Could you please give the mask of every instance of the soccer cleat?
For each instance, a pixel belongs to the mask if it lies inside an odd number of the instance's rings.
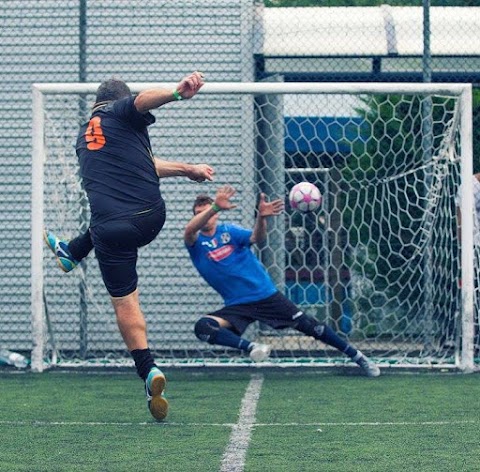
[[[65,272],[69,272],[77,266],[79,262],[74,259],[68,248],[68,241],[60,239],[52,233],[45,230],[43,234],[45,241],[47,245],[55,255],[58,266]]]
[[[264,361],[268,358],[271,352],[271,346],[266,344],[255,343],[251,343],[251,347],[249,351],[249,355],[251,359],[255,362],[259,362]]]
[[[366,376],[371,378],[380,376],[381,374],[379,367],[370,360],[365,356],[362,354],[361,356],[356,362],[360,367]]]
[[[161,421],[166,418],[168,411],[168,402],[165,398],[163,393],[166,385],[166,380],[165,376],[159,368],[153,367],[150,371],[145,383],[147,402],[148,407],[151,414],[157,421]]]

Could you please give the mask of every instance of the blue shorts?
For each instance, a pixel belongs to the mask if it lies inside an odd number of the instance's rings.
[[[138,281],[136,267],[139,247],[145,246],[155,239],[164,225],[166,216],[165,205],[163,200],[149,211],[116,220],[111,220],[90,228],[91,237],[104,283],[111,297],[122,297],[128,295],[136,290]]]
[[[221,318],[229,322],[232,326],[234,331],[239,335],[243,334],[247,327],[253,322],[258,321],[267,325],[275,329],[282,329],[290,327],[295,327],[297,323],[297,319],[302,312],[300,309],[280,292],[276,292],[268,298],[261,300],[244,304],[226,306],[208,315]]]

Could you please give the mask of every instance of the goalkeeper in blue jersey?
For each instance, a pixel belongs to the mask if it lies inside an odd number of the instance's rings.
[[[277,290],[269,274],[251,250],[251,245],[263,242],[266,238],[268,217],[280,215],[283,210],[283,201],[279,199],[267,203],[264,194],[260,196],[256,221],[253,230],[227,223],[218,224],[219,212],[230,210],[236,206],[231,200],[235,193],[234,187],[228,185],[218,188],[214,200],[206,195],[198,195],[193,206],[194,216],[186,226],[184,234],[185,244],[195,267],[208,284],[220,294],[224,300],[225,307],[200,317],[194,328],[196,337],[205,342],[239,349],[247,353],[254,362],[265,361],[271,353],[270,345],[251,342],[242,336],[248,326],[255,321],[263,323],[275,329],[293,328],[324,343],[334,347],[352,359],[368,377],[379,377],[380,369],[358,350],[341,338],[329,327],[303,312],[293,303]]]

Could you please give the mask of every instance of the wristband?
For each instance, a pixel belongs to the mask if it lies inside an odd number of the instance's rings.
[[[212,202],[211,209],[216,213],[218,213],[221,209],[217,204],[213,203]]]
[[[172,94],[174,98],[174,99],[178,101],[183,100],[183,98],[180,93],[176,90],[174,90]]]

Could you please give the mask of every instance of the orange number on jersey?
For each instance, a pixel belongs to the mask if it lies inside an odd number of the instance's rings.
[[[89,123],[85,133],[85,139],[87,143],[87,148],[90,150],[98,150],[102,148],[105,144],[106,140],[101,127],[101,118],[97,116],[92,118]]]

